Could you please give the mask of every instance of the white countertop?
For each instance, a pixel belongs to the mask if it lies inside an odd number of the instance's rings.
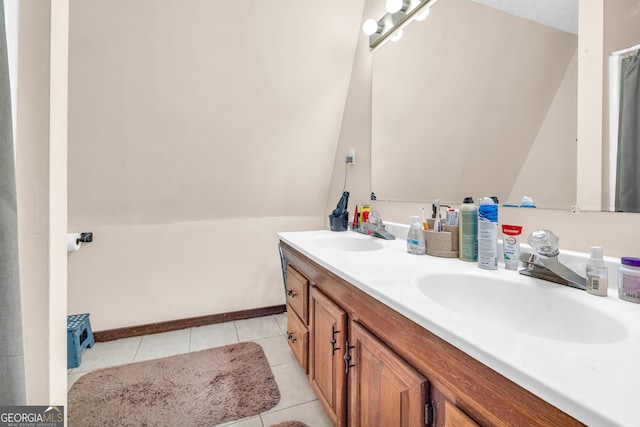
[[[640,426],[640,367],[640,305],[620,300],[615,286],[610,285],[608,297],[598,297],[576,289],[524,276],[504,269],[504,264],[496,271],[482,270],[474,263],[452,259],[413,255],[406,253],[406,242],[399,233],[397,240],[387,241],[349,231],[340,233],[322,230],[316,231],[277,233],[280,239],[322,266],[504,376],[587,425],[594,426]],[[473,313],[456,312],[427,297],[416,287],[416,279],[425,274],[443,274],[470,275],[481,280],[507,281],[530,291],[541,293],[552,302],[569,300],[594,312],[594,320],[601,319],[603,315],[615,319],[620,327],[611,332],[611,339],[593,343],[577,342],[570,339],[555,339],[519,332],[509,325],[502,326],[473,319]],[[378,240],[385,249],[368,251],[342,251],[318,242],[336,236],[346,236],[357,239]],[[616,273],[610,268],[610,281],[615,282]],[[571,309],[567,308],[567,324],[571,323]],[[562,251],[563,256],[581,255]],[[540,319],[532,318],[531,322],[544,321],[542,313]]]

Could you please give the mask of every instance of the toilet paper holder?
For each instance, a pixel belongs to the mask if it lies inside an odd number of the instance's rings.
[[[88,243],[93,241],[93,233],[91,232],[81,232],[80,235],[79,242]]]

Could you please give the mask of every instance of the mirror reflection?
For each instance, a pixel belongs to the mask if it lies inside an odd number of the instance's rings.
[[[538,207],[566,209],[575,204],[576,186],[577,80],[577,36],[466,0],[437,1],[426,21],[409,25],[400,41],[387,43],[373,53],[372,86],[372,192],[381,200],[431,202],[438,197],[443,203],[459,204],[465,196],[497,196],[501,203],[519,203],[523,196],[533,197]]]

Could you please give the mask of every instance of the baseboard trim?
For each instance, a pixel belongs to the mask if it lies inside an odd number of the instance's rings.
[[[280,314],[286,311],[286,305],[277,305],[268,307],[225,313],[208,315],[196,317],[162,322],[129,327],[119,328],[93,332],[95,341],[100,342],[104,342],[124,338],[166,332],[193,327],[226,322],[236,320],[240,320],[277,314]]]

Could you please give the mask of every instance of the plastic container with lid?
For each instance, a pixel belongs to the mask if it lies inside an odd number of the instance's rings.
[[[619,298],[631,302],[640,303],[640,258],[622,257],[621,260],[622,265],[618,267],[618,294]]]

